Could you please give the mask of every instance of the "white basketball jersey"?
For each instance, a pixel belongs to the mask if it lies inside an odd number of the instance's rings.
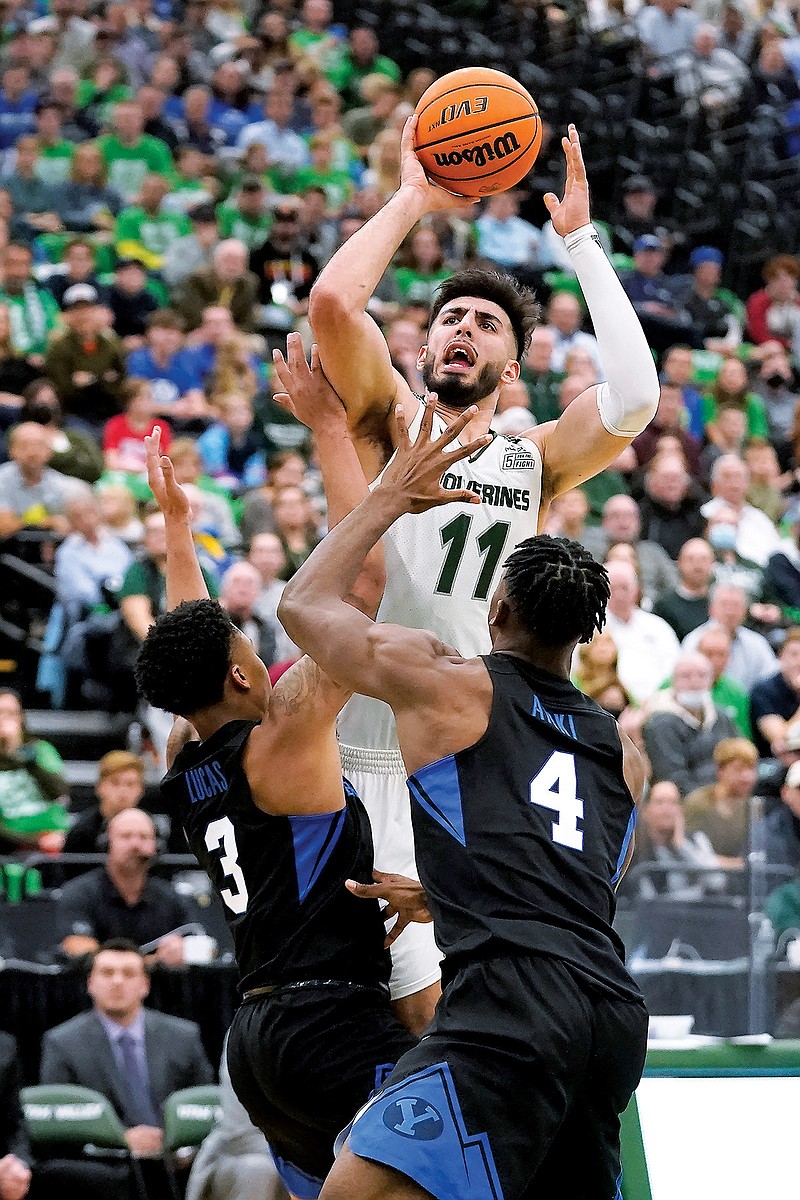
[[[455,503],[417,515],[403,514],[383,537],[386,566],[386,587],[376,620],[430,631],[466,658],[490,651],[487,619],[490,602],[506,558],[520,541],[537,534],[541,497],[542,463],[539,449],[530,441],[495,434],[491,443],[444,474],[441,482],[446,489],[469,489],[481,496],[481,506]],[[339,717],[339,738],[342,745],[377,750],[398,750],[394,718],[388,704],[356,694],[347,704]],[[422,405],[409,429],[412,440],[417,436],[423,413]],[[437,437],[446,427],[446,422],[435,413],[432,434]]]

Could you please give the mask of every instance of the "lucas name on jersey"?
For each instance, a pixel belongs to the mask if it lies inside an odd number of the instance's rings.
[[[497,507],[503,507],[525,512],[529,511],[531,506],[531,493],[526,489],[518,488],[466,479],[452,472],[446,472],[441,479],[441,486],[447,490],[460,490],[465,488],[477,494],[484,503]]]

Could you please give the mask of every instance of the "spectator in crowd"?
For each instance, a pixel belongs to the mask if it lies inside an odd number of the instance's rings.
[[[11,243],[5,247],[0,264],[2,287],[0,291],[0,303],[7,306],[9,314],[11,344],[17,353],[27,358],[35,366],[41,366],[51,333],[57,328],[59,320],[58,305],[50,292],[37,286],[32,275],[32,252],[27,246]]]
[[[218,240],[218,221],[213,205],[208,203],[201,203],[190,209],[188,213],[191,231],[171,242],[165,252],[161,270],[162,277],[170,289],[175,289],[195,271],[212,267],[213,252]]]
[[[363,151],[373,144],[387,126],[398,104],[400,97],[399,90],[395,82],[378,72],[363,78],[361,85],[361,96],[365,104],[346,113],[342,120],[342,128],[344,133],[359,150]]]
[[[800,876],[779,886],[772,891],[767,898],[764,910],[772,925],[774,934],[778,938],[785,934],[791,933],[795,935],[800,928]],[[781,1023],[783,1030],[776,1036],[783,1037],[796,1037],[797,1022],[796,1002],[783,1015]],[[785,1028],[791,1020],[790,1028]]]
[[[700,473],[700,451],[698,442],[685,428],[687,414],[684,406],[682,389],[677,385],[662,381],[657,414],[646,430],[634,440],[633,446],[639,466],[646,467],[659,450],[659,445],[663,437],[670,436],[677,439],[692,476],[698,477]]]
[[[707,426],[715,421],[720,410],[724,407],[738,408],[745,413],[748,437],[766,438],[768,434],[768,426],[763,404],[758,395],[750,389],[746,365],[739,358],[726,358],[720,366],[712,387],[703,399],[703,414]]]
[[[57,190],[53,184],[43,181],[35,170],[40,147],[35,136],[23,136],[18,139],[15,150],[15,170],[2,180],[13,205],[12,235],[27,245],[31,245],[38,235],[44,233],[58,233],[62,228],[61,219],[57,212],[58,204]]]
[[[537,228],[519,216],[520,203],[518,194],[513,188],[489,197],[486,210],[477,220],[478,250],[480,256],[499,268],[517,274],[522,271],[524,276],[538,265],[538,253],[541,242],[541,233]]]
[[[67,624],[82,619],[92,610],[106,603],[131,563],[132,555],[126,543],[103,526],[100,502],[94,494],[88,491],[69,499],[65,512],[72,530],[57,549],[55,555],[55,575],[58,600],[63,607]]]
[[[214,536],[224,547],[238,547],[242,539],[234,516],[233,507],[226,491],[209,476],[203,473],[203,464],[196,440],[181,438],[172,443],[170,454],[177,483],[195,488],[195,498],[191,501],[199,529]]]
[[[106,233],[112,229],[115,218],[121,212],[122,202],[119,193],[107,185],[107,169],[105,161],[96,143],[90,142],[76,147],[71,163],[70,177],[59,189],[58,209],[64,228],[74,233],[85,234]]]
[[[800,763],[794,763],[788,768],[780,793],[781,803],[773,809],[763,818],[767,860],[771,864],[788,866],[796,870],[800,870]]]
[[[397,265],[390,269],[391,280],[402,302],[414,301],[431,306],[437,288],[451,273],[445,265],[443,248],[439,237],[431,227],[420,227],[412,233],[398,254]]]
[[[582,488],[575,488],[561,494],[552,501],[548,514],[545,531],[553,535],[581,542],[598,560],[602,560],[604,553],[598,553],[590,544],[597,527],[587,527],[587,518],[589,514],[589,503]]]
[[[145,117],[141,105],[134,100],[123,100],[113,106],[112,126],[113,132],[103,134],[98,140],[98,146],[108,169],[108,183],[122,198],[126,204],[132,204],[141,190],[145,177],[152,173],[163,175],[170,182],[175,179],[172,158],[168,147],[161,141],[144,132]]]
[[[97,804],[84,810],[70,828],[63,847],[66,853],[90,854],[107,851],[108,846],[107,828],[109,823],[118,813],[138,807],[144,795],[145,765],[141,757],[124,750],[112,750],[105,754],[97,764],[98,778],[95,788]]]
[[[372,74],[382,74],[399,84],[401,77],[400,69],[394,61],[379,52],[379,42],[374,30],[368,26],[359,26],[351,29],[347,42],[336,47],[325,65],[325,74],[342,97],[348,107],[359,105],[361,98],[360,86],[366,76]]]
[[[319,540],[311,502],[301,487],[282,487],[275,496],[273,507],[275,523],[275,531],[280,539],[286,561],[281,577],[285,581],[291,578],[311,553]]]
[[[609,498],[603,507],[603,518],[600,526],[587,529],[579,539],[598,561],[603,561],[612,545],[631,544],[636,550],[643,599],[651,605],[656,596],[676,585],[678,576],[675,566],[661,546],[656,542],[641,538],[641,515],[637,505],[631,496],[620,494]]]
[[[103,447],[106,467],[109,472],[119,472],[131,477],[143,476],[146,469],[144,443],[143,438],[151,434],[157,423],[157,410],[150,383],[141,379],[129,379],[123,388],[124,411],[106,422],[103,434]],[[160,419],[163,443],[167,447],[171,446],[172,432],[167,422]]]
[[[790,529],[790,536],[782,539],[778,548],[769,556],[763,576],[763,596],[766,601],[777,605],[781,610],[783,617],[793,622],[800,620],[800,502],[796,501],[786,514],[785,521]]]
[[[152,817],[135,807],[122,810],[107,823],[108,848],[105,865],[69,881],[62,890],[58,912],[61,947],[69,957],[80,957],[94,952],[109,938],[128,938],[140,947],[158,941],[154,954],[158,962],[168,966],[181,965],[184,959],[182,934],[174,932],[188,922],[188,912],[183,902],[168,882],[149,874],[157,853],[156,832]]]
[[[10,461],[0,466],[0,538],[9,538],[23,529],[32,527],[63,534],[68,532],[68,522],[65,514],[67,501],[82,485],[47,466],[52,453],[51,437],[46,428],[36,422],[26,421],[12,428],[8,436],[8,449]]]
[[[800,279],[800,261],[792,255],[784,254],[771,258],[765,265],[762,272],[765,286],[752,294],[746,301],[747,333],[750,340],[758,345],[775,341],[779,342],[784,348],[791,349],[798,330],[798,309],[800,305],[800,291],[797,284]]]
[[[230,566],[223,577],[220,592],[220,603],[230,615],[232,622],[248,637],[262,661],[269,667],[278,661],[275,631],[274,626],[259,614],[258,605],[262,590],[261,575],[251,563],[239,561]]]
[[[163,175],[153,173],[145,176],[138,194],[137,203],[126,208],[120,213],[116,224],[115,247],[119,257],[134,258],[150,270],[155,271],[162,267],[165,255],[170,246],[191,232],[188,217],[183,213],[177,213],[164,209],[163,203],[170,190],[170,184]]]
[[[661,237],[653,234],[646,234],[637,238],[633,245],[634,268],[621,276],[623,285],[639,318],[650,345],[660,353],[676,342],[699,343],[687,314],[681,310],[675,299],[671,284],[663,269],[667,256],[667,248]]]
[[[149,381],[157,412],[178,423],[195,420],[208,414],[209,410],[202,388],[203,376],[196,354],[185,346],[184,321],[178,313],[171,309],[161,309],[152,313],[147,320],[144,346],[132,351],[127,358],[127,371],[131,378]]]
[[[715,561],[714,576],[716,583],[731,583],[742,587],[748,594],[749,605],[748,612],[752,615],[753,602],[761,594],[763,571],[758,564],[740,555],[737,549],[737,515],[734,509],[723,503],[717,506],[707,522],[706,537],[714,552]]]
[[[237,392],[215,398],[219,419],[210,425],[198,440],[197,446],[206,473],[227,491],[237,494],[262,485],[266,477],[266,466],[260,439],[254,428],[253,406],[247,398]]]
[[[258,281],[259,300],[262,306],[260,321],[263,328],[282,333],[291,332],[297,319],[307,314],[310,292],[319,272],[318,264],[302,245],[299,206],[286,198],[275,207],[273,225],[268,239],[250,254],[250,271]]]
[[[683,654],[675,665],[671,686],[657,693],[648,703],[648,715],[643,728],[644,741],[651,764],[653,781],[669,779],[676,784],[683,795],[712,782],[715,776],[712,752],[722,739],[736,737],[737,731],[729,716],[714,704],[711,694],[712,668],[708,660],[699,653]]]
[[[558,394],[563,375],[551,366],[557,336],[555,328],[545,325],[537,325],[533,331],[526,356],[521,366],[521,378],[528,388],[531,409],[538,424],[558,418],[560,411],[558,403]]]
[[[163,1151],[163,1107],[168,1096],[182,1089],[211,1083],[214,1076],[201,1042],[199,1027],[193,1022],[144,1008],[150,985],[146,961],[135,942],[118,936],[96,948],[87,985],[93,1008],[50,1030],[43,1040],[40,1081],[47,1084],[71,1084],[98,1090],[109,1099],[126,1129],[125,1139],[132,1154],[141,1159],[157,1158]]]
[[[625,180],[622,189],[622,211],[613,228],[615,247],[626,254],[632,254],[634,243],[640,237],[646,235],[658,235],[658,224],[655,214],[657,199],[657,192],[651,179],[641,175],[634,175]]]
[[[558,292],[553,295],[547,309],[547,328],[553,332],[553,344],[548,368],[554,372],[563,372],[566,358],[571,350],[578,348],[586,350],[591,356],[598,373],[603,373],[595,336],[584,332],[581,328],[583,314],[580,304],[576,297],[568,292]]]
[[[36,93],[30,89],[30,75],[25,65],[10,63],[2,73],[2,87],[0,91],[0,150],[6,150],[13,146],[20,136],[34,132],[35,128],[34,114],[37,102]]]
[[[23,394],[22,421],[32,421],[43,426],[49,435],[52,453],[49,462],[51,468],[67,476],[92,484],[98,481],[103,471],[103,457],[97,441],[89,434],[80,430],[65,427],[63,411],[56,393],[50,381],[42,376],[25,387]]]
[[[81,284],[91,286],[97,294],[99,302],[105,304],[108,298],[108,290],[99,281],[96,274],[95,250],[90,242],[75,238],[67,244],[64,253],[63,270],[52,274],[45,280],[45,285],[55,298],[60,308],[64,308],[64,296],[73,286]]]
[[[731,641],[729,658],[726,673],[728,678],[749,693],[756,683],[770,675],[775,670],[776,662],[775,655],[766,639],[760,634],[744,625],[748,610],[747,593],[743,587],[731,583],[719,583],[712,587],[709,597],[709,622],[699,626],[685,637],[683,644],[684,650],[691,651],[697,649],[700,640],[708,629],[719,627],[726,631]]]
[[[238,146],[242,151],[254,143],[260,143],[265,147],[270,164],[288,177],[301,168],[308,165],[310,158],[307,143],[291,128],[294,99],[293,94],[288,88],[277,85],[270,89],[264,102],[264,119],[247,125],[238,137]]]
[[[147,320],[159,307],[158,298],[147,288],[147,274],[141,263],[132,259],[119,259],[116,265],[113,283],[109,290],[108,305],[112,315],[112,326],[128,351],[139,348],[143,343]]]
[[[680,387],[687,421],[686,431],[699,441],[704,435],[705,422],[703,408],[703,398],[693,383],[693,352],[691,347],[679,344],[671,346],[665,353],[662,363],[662,381]]]
[[[697,790],[686,797],[684,805],[687,832],[691,835],[697,832],[705,833],[714,850],[718,866],[728,869],[742,869],[747,850],[749,822],[749,805],[756,782],[758,754],[753,744],[741,738],[727,738],[718,743],[712,754],[716,770],[716,781]]]
[[[750,702],[748,693],[739,685],[729,678],[726,673],[731,651],[731,638],[726,629],[719,625],[706,625],[697,645],[697,651],[710,661],[712,671],[712,683],[711,694],[714,704],[728,715],[736,727],[739,734],[752,741],[752,729],[750,719]]]
[[[709,613],[709,593],[714,570],[714,555],[708,542],[701,538],[694,538],[684,543],[677,558],[678,582],[674,588],[663,591],[656,597],[652,612],[667,621],[681,642],[694,629],[708,621]]]
[[[96,289],[88,284],[75,284],[65,292],[62,302],[67,326],[66,331],[52,342],[45,360],[45,372],[53,384],[72,423],[96,435],[108,419],[118,413],[121,407],[121,389],[125,368],[122,344],[116,334],[103,326],[103,314]]]
[[[699,507],[705,495],[697,482],[691,478],[683,457],[671,452],[662,452],[653,457],[645,473],[645,493],[640,503],[642,537],[662,546],[669,556],[676,560],[683,545],[692,538],[701,537],[705,531],[705,521]]]
[[[797,375],[786,350],[777,343],[773,343],[771,348],[765,347],[769,352],[764,354],[759,364],[758,373],[753,382],[753,391],[762,401],[767,422],[769,439],[774,444],[790,439],[796,410],[799,398]]]
[[[709,868],[716,865],[716,855],[706,835],[699,831],[687,837],[681,793],[676,783],[667,779],[652,783],[639,807],[634,852],[624,886],[626,894],[633,893],[637,898],[647,900],[661,895],[676,900],[695,900],[701,898],[713,880],[713,875],[695,875],[679,868]],[[649,867],[660,868],[648,872]]]
[[[6,1033],[0,1033],[0,1197],[4,1200],[24,1200],[28,1194],[32,1178],[31,1168],[33,1160],[20,1097],[22,1074],[17,1055],[17,1046],[13,1037]]]
[[[756,745],[763,756],[777,757],[784,750],[787,727],[800,718],[800,626],[793,626],[787,631],[778,655],[778,671],[756,683],[751,690],[751,717],[754,727]]]
[[[675,60],[682,54],[690,50],[700,20],[690,8],[681,7],[678,0],[659,0],[640,11],[637,26],[648,74],[652,79],[672,75],[675,68]]]
[[[738,347],[742,338],[742,325],[720,292],[724,255],[717,247],[701,246],[694,249],[689,256],[689,263],[692,273],[685,290],[680,296],[680,306],[688,315],[708,350],[721,353],[729,353]]]
[[[714,420],[707,424],[705,431],[705,444],[700,457],[700,478],[705,486],[709,483],[714,462],[725,455],[733,455],[738,458],[743,457],[747,436],[747,420],[745,412],[741,408],[731,405],[724,405],[718,409]]]
[[[273,628],[276,642],[276,662],[295,660],[300,656],[300,652],[285,632],[277,617],[277,607],[285,585],[281,577],[286,565],[285,554],[279,537],[273,532],[260,532],[252,537],[246,559],[258,572],[260,580],[260,591],[255,606],[256,613]]]
[[[750,473],[750,481],[746,497],[746,501],[765,514],[774,524],[780,520],[786,510],[786,502],[781,490],[782,486],[780,466],[774,447],[767,440],[754,438],[749,443],[745,451],[745,461]]]
[[[606,627],[617,647],[619,656],[618,669],[619,678],[636,702],[641,704],[648,700],[671,674],[680,652],[679,644],[675,635],[665,621],[639,607],[640,584],[634,567],[627,562],[615,561],[607,566],[611,592],[609,601]]]
[[[719,46],[717,26],[704,22],[695,31],[691,49],[678,56],[674,64],[675,91],[684,99],[684,111],[688,116],[702,115],[710,127],[718,128],[724,120],[734,115],[745,91],[749,76],[747,67],[734,53]]]
[[[174,298],[176,308],[186,321],[188,328],[195,329],[201,325],[204,309],[220,306],[228,309],[236,326],[247,332],[252,330],[255,316],[254,309],[258,293],[258,281],[247,267],[247,253],[245,245],[233,238],[218,243],[213,253],[211,267],[201,267],[186,278],[178,288]]]
[[[68,818],[62,802],[67,794],[62,761],[58,753],[50,743],[31,736],[26,728],[24,713],[19,696],[12,689],[4,688],[0,690],[0,852],[11,853],[25,847],[57,852],[61,849],[68,824]]]

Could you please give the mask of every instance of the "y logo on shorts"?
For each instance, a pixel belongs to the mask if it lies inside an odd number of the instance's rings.
[[[421,1141],[434,1140],[442,1134],[444,1127],[442,1119],[438,1111],[424,1099],[417,1097],[402,1097],[388,1106],[383,1114],[383,1123],[388,1129],[405,1137]]]

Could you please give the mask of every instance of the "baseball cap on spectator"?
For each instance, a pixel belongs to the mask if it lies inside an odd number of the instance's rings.
[[[83,283],[84,284],[75,284],[65,290],[62,301],[62,309],[67,310],[71,309],[81,304],[93,305],[97,303],[99,299],[98,291],[91,285]]]
[[[785,745],[785,750],[792,752],[800,752],[800,722],[796,722],[789,725],[786,730],[784,743]]]
[[[663,241],[657,235],[651,234],[646,234],[639,237],[634,241],[633,248],[634,253],[645,251],[660,251],[664,249]]]
[[[633,175],[623,182],[623,194],[641,193],[645,192],[655,194],[656,190],[654,185],[651,179],[643,175]]]
[[[795,788],[800,787],[800,762],[796,762],[789,767],[784,780],[784,785],[788,787]]]
[[[26,30],[28,34],[34,36],[42,34],[56,33],[59,28],[58,20],[54,17],[50,16],[43,16],[27,23]]]
[[[689,259],[689,264],[693,269],[700,265],[708,262],[712,262],[719,266],[723,266],[724,258],[723,253],[715,247],[709,246],[702,246],[694,249],[691,253]]]

